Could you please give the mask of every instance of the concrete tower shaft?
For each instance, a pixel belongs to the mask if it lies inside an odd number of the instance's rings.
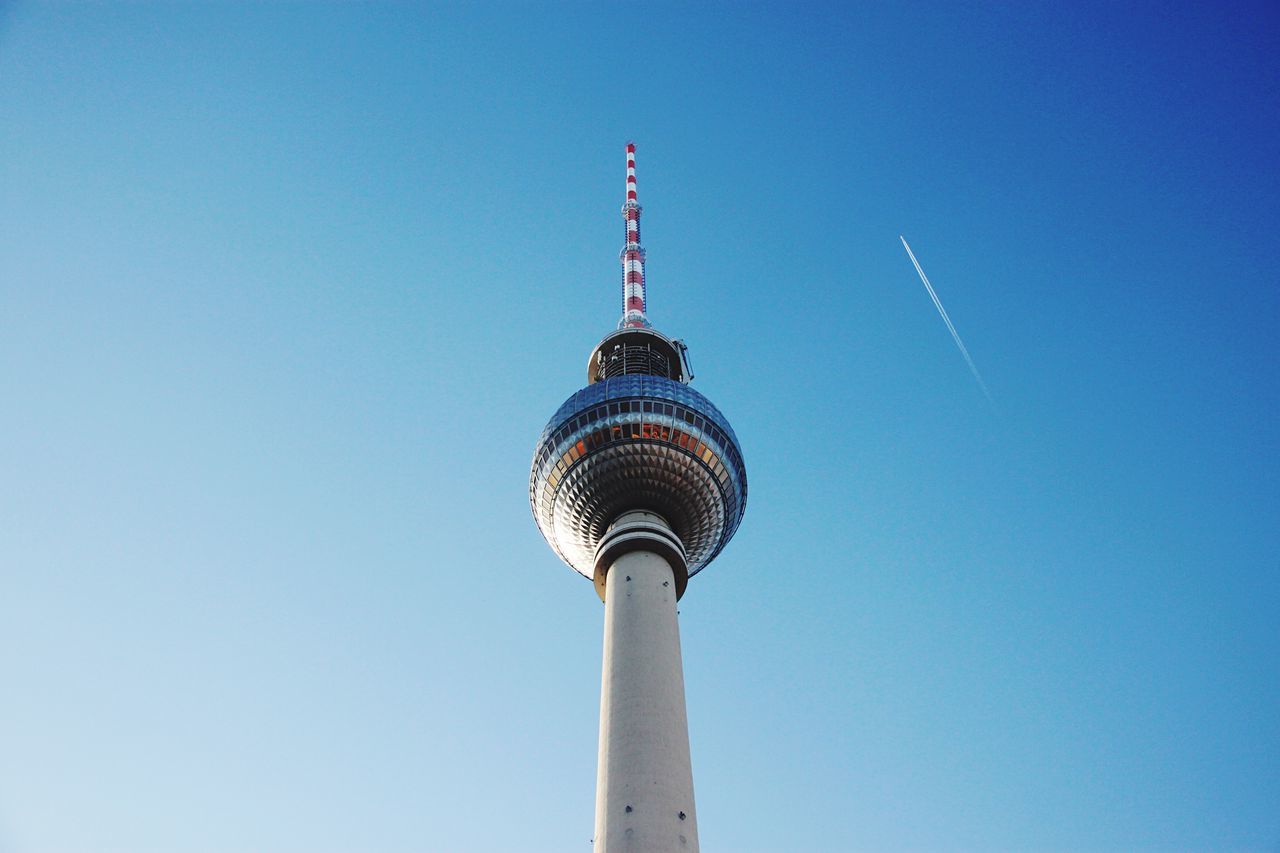
[[[693,851],[699,850],[676,606],[678,577],[684,572],[683,562],[663,519],[645,511],[623,514],[602,544],[600,559],[609,563],[605,576],[605,616],[594,850],[603,851]]]

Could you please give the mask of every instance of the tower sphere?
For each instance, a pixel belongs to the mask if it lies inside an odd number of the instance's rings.
[[[682,345],[647,327],[626,327],[609,335],[596,347],[588,366],[588,385],[568,398],[544,428],[535,449],[530,479],[530,504],[539,529],[556,553],[573,569],[597,582],[596,550],[611,525],[625,512],[644,509],[662,516],[683,545],[687,575],[676,579],[682,593],[684,582],[714,558],[734,534],[743,515],[747,493],[745,466],[737,439],[725,416],[704,396],[688,386]]]

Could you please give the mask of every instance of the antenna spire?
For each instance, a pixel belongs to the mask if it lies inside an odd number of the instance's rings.
[[[626,176],[626,199],[622,207],[622,212],[625,222],[625,243],[621,256],[623,270],[624,310],[618,328],[647,328],[651,326],[646,314],[647,306],[644,272],[645,250],[641,247],[639,226],[642,209],[638,202],[635,171],[635,143],[627,143],[626,148],[627,165]]]

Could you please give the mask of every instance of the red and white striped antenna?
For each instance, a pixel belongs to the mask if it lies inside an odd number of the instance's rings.
[[[647,300],[644,271],[645,251],[641,246],[639,229],[642,209],[638,202],[635,169],[635,143],[627,143],[626,148],[627,166],[626,189],[626,199],[622,207],[626,230],[625,243],[622,253],[624,310],[618,328],[647,328],[651,326],[647,316]]]

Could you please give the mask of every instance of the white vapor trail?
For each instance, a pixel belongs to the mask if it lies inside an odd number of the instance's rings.
[[[946,325],[954,341],[965,360],[971,372],[987,399],[994,405],[994,401],[974,362],[957,332],[948,315],[932,287],[930,282],[904,237],[900,234],[900,239],[910,258],[918,274]]]

